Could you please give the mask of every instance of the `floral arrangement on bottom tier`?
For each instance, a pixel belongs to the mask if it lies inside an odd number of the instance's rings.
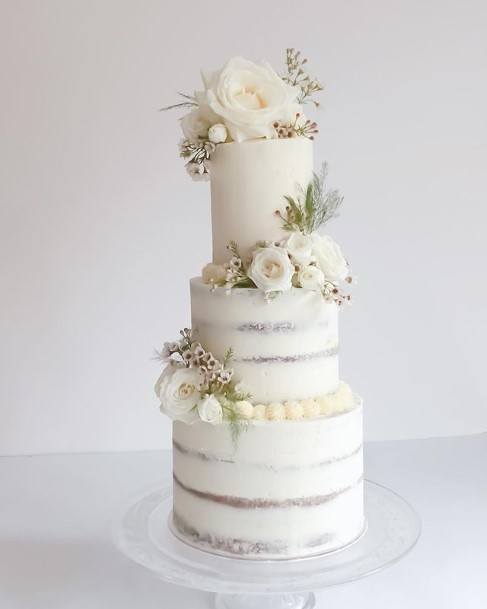
[[[155,386],[155,391],[161,402],[161,411],[172,419],[191,424],[199,420],[215,425],[227,420],[236,424],[241,420],[249,419],[249,394],[244,392],[233,380],[233,370],[228,366],[233,354],[230,348],[222,361],[218,360],[198,342],[194,342],[192,330],[186,328],[180,332],[182,338],[177,342],[165,343],[162,351],[157,354],[159,359],[167,363]]]
[[[350,387],[341,381],[336,392],[315,398],[267,404],[251,404],[251,394],[244,391],[241,383],[235,383],[232,369],[228,367],[233,355],[230,348],[222,361],[218,360],[198,342],[194,342],[192,330],[186,328],[180,332],[182,338],[177,342],[165,343],[163,349],[157,353],[158,359],[167,364],[155,385],[155,392],[161,403],[161,411],[173,420],[191,424],[200,421],[215,425],[228,421],[232,426],[233,433],[238,433],[241,425],[251,420],[264,421],[296,420],[321,416],[328,416],[352,409],[354,405],[354,398]]]

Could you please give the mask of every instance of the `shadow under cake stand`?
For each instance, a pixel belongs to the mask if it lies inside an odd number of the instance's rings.
[[[169,525],[172,521],[172,486],[169,481],[161,488],[147,494],[129,506],[114,525],[114,540],[119,550],[131,559],[168,583],[215,593],[215,609],[310,609],[315,606],[314,590],[359,579],[377,572],[395,563],[414,546],[419,537],[421,529],[420,519],[412,507],[400,496],[391,490],[376,483],[365,481],[365,509],[367,526],[362,536],[355,542],[340,550],[302,559],[278,560],[254,560],[222,556],[196,549],[181,541],[173,534]]]

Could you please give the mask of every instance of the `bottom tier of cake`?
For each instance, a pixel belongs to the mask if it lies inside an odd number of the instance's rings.
[[[213,426],[203,422],[192,425],[176,422],[173,427],[173,452],[174,498],[173,523],[176,534],[185,541],[207,551],[255,559],[298,558],[339,549],[359,538],[364,528],[362,434],[362,408],[359,399],[350,411],[334,415],[294,421],[250,421],[236,438],[229,423]]]

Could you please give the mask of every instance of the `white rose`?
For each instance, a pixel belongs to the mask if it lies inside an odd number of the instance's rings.
[[[205,119],[199,109],[195,109],[184,116],[181,120],[181,128],[186,139],[192,142],[197,142],[208,136],[208,131],[211,123]]]
[[[199,401],[197,408],[200,419],[205,422],[215,425],[220,424],[223,419],[223,411],[220,403],[217,398],[213,395],[207,395]]]
[[[319,268],[315,266],[308,266],[301,269],[298,273],[297,277],[300,287],[309,290],[313,290],[320,291],[324,284],[325,278],[323,271]]]
[[[221,71],[205,78],[206,102],[213,112],[222,118],[233,140],[240,142],[248,139],[264,137],[271,138],[276,136],[273,123],[280,120],[289,115],[290,109],[296,106],[297,89],[285,83],[271,67],[265,63],[257,64],[240,57],[236,57],[228,61]],[[196,98],[201,100],[201,95]]]
[[[310,263],[312,258],[313,240],[310,235],[304,235],[299,232],[293,232],[287,239],[285,243],[286,248],[293,261],[301,265],[305,266]]]
[[[199,392],[199,387],[201,380],[201,376],[198,370],[184,367],[180,365],[169,365],[165,369],[158,380],[155,389],[157,394],[161,401],[161,411],[173,420],[182,421],[189,424],[194,423],[198,418],[198,414],[196,410],[200,397]]]
[[[209,128],[208,134],[208,138],[212,143],[216,144],[225,142],[227,140],[228,134],[226,127],[222,124],[218,123]]]
[[[343,256],[339,245],[330,237],[326,235],[313,235],[313,253],[319,266],[325,275],[326,279],[334,282],[344,280],[347,276],[349,271],[347,262]]]
[[[266,292],[277,291],[284,291],[292,288],[292,280],[295,270],[286,250],[280,247],[258,248],[254,253],[251,265],[248,271],[248,275],[254,282],[258,288]]]
[[[202,279],[205,284],[219,284],[226,281],[226,271],[223,265],[219,265],[212,263],[208,263],[202,270]]]

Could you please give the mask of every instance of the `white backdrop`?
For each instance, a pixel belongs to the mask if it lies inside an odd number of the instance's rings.
[[[326,85],[315,158],[329,160],[331,182],[346,195],[342,215],[328,229],[341,243],[359,277],[354,303],[341,317],[341,375],[366,397],[366,432],[369,439],[417,437],[478,432],[487,429],[485,354],[487,327],[486,253],[487,71],[487,6],[483,0],[464,2],[404,0],[266,2],[251,0],[245,2],[77,1],[3,1],[0,22],[1,319],[0,454],[159,448],[169,446],[169,426],[159,412],[151,389],[159,367],[151,358],[153,349],[174,336],[189,320],[188,281],[210,258],[209,186],[188,180],[176,152],[179,135],[176,115],[156,112],[159,107],[174,101],[176,90],[189,91],[199,84],[199,67],[213,68],[237,53],[281,65],[286,45],[303,49],[314,71]]]

